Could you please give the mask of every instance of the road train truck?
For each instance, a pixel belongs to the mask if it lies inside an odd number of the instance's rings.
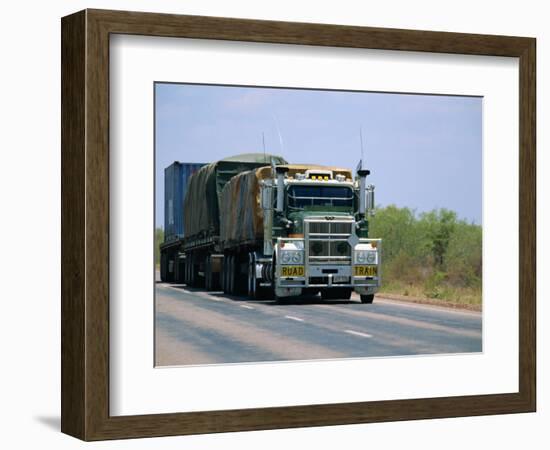
[[[370,172],[359,165],[355,178],[349,169],[309,164],[288,164],[282,157],[263,154],[242,154],[199,167],[188,181],[183,207],[184,234],[161,244],[161,280],[173,281],[208,290],[222,290],[228,294],[247,295],[252,298],[272,298],[281,302],[289,297],[320,294],[323,299],[349,299],[353,291],[359,294],[363,303],[372,303],[381,282],[382,240],[369,238],[369,217],[374,207],[374,186],[365,184]]]

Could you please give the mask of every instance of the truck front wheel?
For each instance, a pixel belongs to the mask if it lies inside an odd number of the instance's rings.
[[[351,292],[352,292],[351,288],[333,288],[331,289],[321,290],[321,296],[323,300],[349,300],[351,296]]]
[[[370,294],[366,295],[360,295],[361,303],[372,304],[374,299],[374,294]]]
[[[248,276],[248,296],[252,299],[256,299],[258,294],[258,281],[256,277],[255,260],[255,256],[253,252],[249,252]]]

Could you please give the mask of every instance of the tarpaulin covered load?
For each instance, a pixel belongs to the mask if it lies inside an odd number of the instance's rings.
[[[263,212],[261,208],[261,199],[260,184],[262,180],[272,178],[272,167],[267,166],[239,174],[231,179],[223,188],[220,198],[221,211],[220,239],[224,247],[230,247],[238,244],[251,243],[263,239]],[[288,168],[287,177],[293,177],[297,173],[304,173],[308,170],[329,170],[333,172],[333,176],[340,174],[351,180],[352,176],[351,170],[328,166],[295,164],[287,165],[279,165]]]
[[[266,165],[271,165],[271,160],[276,164],[285,164],[286,162],[283,158],[276,155],[251,153],[233,156],[202,167],[192,175],[189,181],[184,203],[184,229],[187,237],[199,235],[204,236],[219,236],[219,197],[224,186],[232,177],[242,172]]]
[[[264,179],[271,178],[271,167],[264,167],[257,169],[242,173],[232,178],[222,191],[220,204],[221,208],[220,239],[224,247],[231,246],[238,243],[252,242],[263,238],[263,213],[260,202],[260,181]]]

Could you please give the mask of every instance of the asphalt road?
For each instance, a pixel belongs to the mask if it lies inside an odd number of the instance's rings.
[[[482,352],[482,322],[480,313],[393,301],[377,296],[373,304],[361,304],[358,300],[325,302],[318,298],[304,299],[281,305],[271,300],[257,301],[225,295],[221,292],[213,292],[157,282],[156,287],[155,365],[187,365],[342,358]]]

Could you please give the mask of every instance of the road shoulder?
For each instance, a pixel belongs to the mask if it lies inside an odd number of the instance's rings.
[[[452,309],[461,310],[480,312],[482,311],[482,305],[459,303],[439,299],[416,297],[407,296],[396,294],[382,292],[375,295],[386,300],[392,300],[402,302],[420,304],[435,306]]]

